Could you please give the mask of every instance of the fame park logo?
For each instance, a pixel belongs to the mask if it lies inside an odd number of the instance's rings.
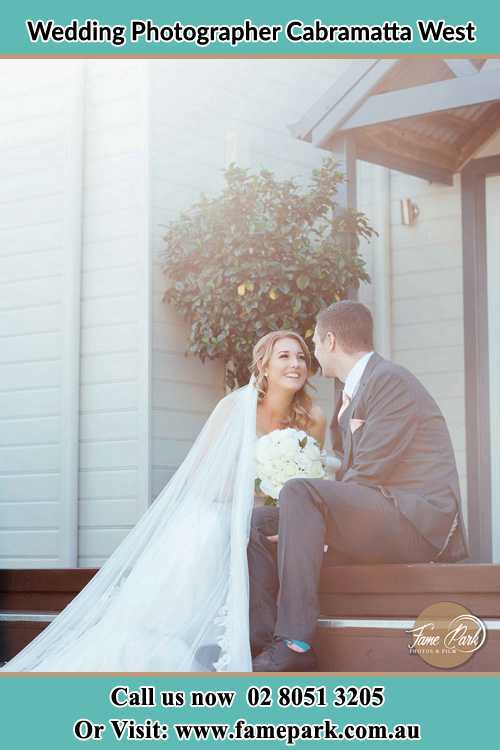
[[[416,619],[414,627],[406,631],[409,635],[410,641],[408,646],[411,654],[418,654],[428,665],[439,668],[449,669],[462,665],[467,661],[484,645],[486,638],[486,627],[483,621],[474,615],[462,605],[452,602],[437,602],[425,608]]]

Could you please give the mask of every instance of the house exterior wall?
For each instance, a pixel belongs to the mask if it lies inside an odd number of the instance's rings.
[[[3,183],[1,203],[1,346],[0,565],[4,567],[100,566],[149,503],[149,357],[150,301],[147,74],[143,62],[2,61],[2,107],[1,138]]]
[[[0,139],[4,179],[0,191],[0,336],[0,567],[100,566],[158,494],[183,459],[215,403],[223,394],[222,366],[184,357],[188,329],[176,312],[161,301],[165,285],[159,262],[165,225],[204,193],[216,194],[222,186],[222,169],[232,161],[254,169],[266,166],[280,176],[305,180],[326,154],[291,137],[287,128],[328,88],[342,69],[339,61],[314,60],[185,60],[60,62],[2,61]],[[383,352],[413,370],[437,399],[447,418],[456,452],[464,499],[466,490],[460,206],[459,184],[445,188],[393,172],[389,173],[389,277],[387,301],[381,294],[382,284],[364,285],[359,296],[374,310],[387,309],[389,351]],[[358,206],[377,221],[384,215],[376,166],[358,163]],[[415,227],[401,226],[398,201],[403,197],[414,198],[422,211]],[[330,418],[333,404],[331,382],[316,378],[317,398]],[[380,240],[362,244],[369,272],[376,278]]]
[[[424,384],[441,408],[448,424],[456,457],[462,495],[463,511],[467,517],[467,474],[465,441],[464,358],[462,257],[460,180],[456,176],[453,186],[443,186],[391,170],[389,176],[390,219],[389,224],[390,266],[390,288],[386,304],[390,306],[390,350],[384,354],[412,371]],[[378,197],[375,181],[377,166],[358,162],[358,186],[359,208],[372,218],[376,213]],[[410,198],[419,206],[420,214],[414,226],[404,226],[401,221],[400,200]],[[360,297],[373,311],[377,300],[377,282],[363,288]],[[374,253],[378,251],[376,241],[363,244],[362,251],[366,258],[369,272],[374,275]]]
[[[66,64],[14,62],[11,77],[2,66],[3,211],[2,216],[2,346],[1,551],[0,564],[5,567],[95,566],[102,562],[141,514],[149,501],[147,349],[149,343],[148,246],[147,139],[145,87],[146,79],[143,63],[121,61]],[[77,113],[74,99],[82,98]]]
[[[235,156],[253,167],[266,165],[282,175],[305,174],[318,162],[318,152],[292,140],[286,128],[332,82],[332,61],[209,61],[116,61],[2,61],[0,141],[4,178],[0,197],[1,317],[0,386],[0,567],[100,566],[148,506],[183,459],[211,409],[224,392],[221,365],[185,358],[186,328],[176,313],[161,302],[164,283],[157,257],[165,224],[197,199],[201,191],[217,192],[222,184],[221,170]]]
[[[149,446],[150,420],[150,291],[149,92],[147,63],[135,60],[91,60],[86,63],[84,133],[81,305],[80,414],[78,564],[83,567],[100,566],[148,507],[150,492]]]
[[[448,423],[457,462],[465,516],[467,512],[466,499],[465,402],[464,367],[463,287],[460,177],[455,177],[453,186],[429,185],[425,181],[393,173],[391,195],[391,241],[393,252],[393,356],[395,361],[411,369],[421,380],[439,404]],[[410,228],[401,224],[399,200],[409,195],[419,206],[420,214],[415,225]]]
[[[53,61],[3,61],[0,78],[0,160],[3,166],[0,193],[0,567],[49,567],[75,563],[77,410],[75,374],[77,362],[73,327],[78,321],[78,298],[75,305],[75,280],[79,258],[80,196],[78,173],[81,163],[80,115],[82,86],[81,63],[70,60],[63,66]]]
[[[151,131],[151,178],[152,204],[151,241],[153,250],[152,315],[152,498],[156,497],[184,458],[210,412],[223,394],[223,372],[220,365],[208,361],[204,367],[197,358],[185,358],[188,327],[177,312],[162,301],[166,281],[161,271],[159,255],[163,249],[163,237],[166,225],[197,200],[202,191],[215,192],[220,186],[220,171],[224,165],[223,133],[218,127],[217,118],[208,107],[210,92],[206,79],[198,74],[199,66],[188,64],[196,61],[167,60],[157,61],[150,66],[152,122]]]

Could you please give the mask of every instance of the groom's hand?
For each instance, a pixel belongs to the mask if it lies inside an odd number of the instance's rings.
[[[267,539],[272,542],[277,543],[278,541],[278,534],[275,535],[267,536]]]

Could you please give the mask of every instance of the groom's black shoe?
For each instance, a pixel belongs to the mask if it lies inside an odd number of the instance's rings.
[[[253,660],[253,672],[273,672],[302,671],[306,672],[315,671],[316,667],[316,658],[312,648],[304,652],[297,652],[289,648],[284,640],[279,639],[275,639],[269,647]]]

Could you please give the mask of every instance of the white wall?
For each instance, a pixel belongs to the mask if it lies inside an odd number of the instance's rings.
[[[460,181],[456,176],[453,186],[438,185],[391,170],[390,175],[390,260],[391,272],[390,287],[391,349],[392,359],[415,373],[437,401],[446,419],[451,435],[457,461],[465,517],[467,513],[466,488],[463,305]],[[373,221],[378,197],[375,190],[374,174],[377,167],[360,162],[358,173],[359,206]],[[421,210],[417,222],[412,226],[404,226],[401,221],[400,202],[404,198],[412,198]],[[362,248],[368,263],[368,271],[374,274],[373,252],[377,252],[377,240],[370,244],[364,243]],[[377,291],[376,285],[364,288],[360,298],[373,309]]]
[[[78,322],[74,296],[74,280],[79,254],[79,222],[80,200],[77,169],[81,159],[78,125],[81,100],[81,64],[77,61],[2,61],[0,68],[0,159],[2,166],[0,198],[0,567],[50,567],[75,563],[74,529],[76,509],[77,403],[75,373],[77,365],[73,326]]]
[[[453,443],[459,475],[464,516],[467,520],[467,473],[465,443],[464,357],[461,211],[460,181],[456,176],[453,186],[440,186],[390,169],[389,176],[389,233],[361,244],[361,253],[365,258],[373,283],[362,287],[359,297],[375,315],[377,304],[387,304],[385,320],[389,330],[384,334],[375,327],[375,341],[382,339],[390,344],[383,354],[409,369],[418,377],[438,403],[446,419]],[[358,161],[357,184],[359,209],[366,213],[375,229],[381,232],[380,222],[384,214],[377,175],[381,167]],[[377,282],[376,254],[382,252],[385,242],[389,243],[388,269],[390,274],[386,301]],[[421,210],[414,226],[404,226],[401,221],[400,202],[404,198],[412,198]]]
[[[1,319],[0,452],[0,565],[7,567],[93,566],[101,564],[148,506],[150,495],[150,293],[149,98],[147,67],[142,61],[43,61],[2,61],[0,68],[2,99],[0,138],[3,178],[0,201],[2,284],[0,303],[4,311]]]
[[[223,374],[220,366],[208,362],[204,367],[198,359],[184,357],[188,329],[181,317],[161,300],[166,285],[159,265],[158,254],[163,248],[163,237],[167,223],[197,200],[202,191],[212,191],[220,186],[220,170],[223,165],[222,136],[203,108],[210,93],[197,79],[201,67],[198,61],[165,60],[150,63],[152,120],[151,154],[153,278],[152,411],[152,496],[156,497],[183,459],[210,412],[223,393]],[[199,98],[203,92],[205,100]]]
[[[147,66],[142,60],[89,60],[86,66],[83,246],[81,288],[81,387],[79,509],[79,566],[99,566],[140,517],[149,503],[149,457],[150,339],[149,96]]]

